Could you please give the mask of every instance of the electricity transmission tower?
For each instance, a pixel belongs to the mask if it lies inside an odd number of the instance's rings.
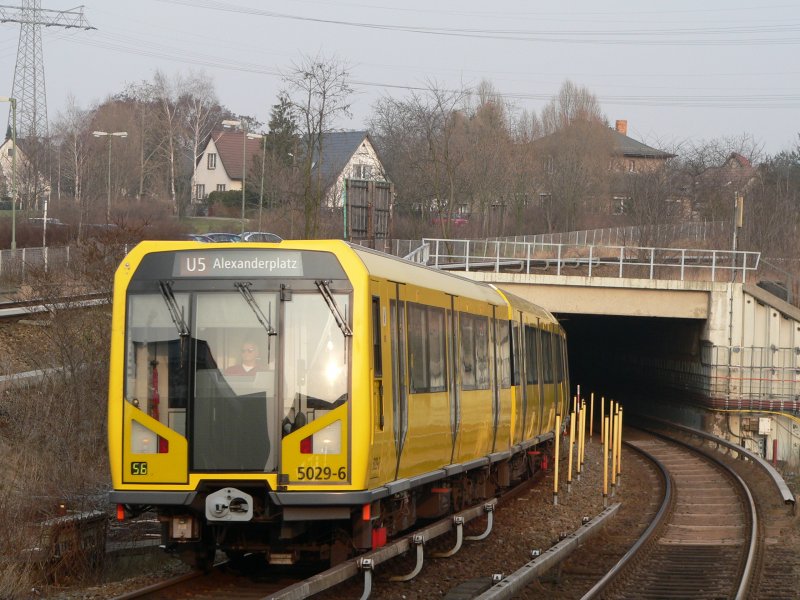
[[[20,32],[17,57],[14,75],[12,96],[16,98],[18,138],[34,139],[48,137],[48,128],[44,67],[41,40],[41,26],[86,29],[93,29],[84,19],[82,6],[64,11],[41,9],[41,0],[21,0],[21,6],[0,5],[0,23],[12,22],[20,23]]]

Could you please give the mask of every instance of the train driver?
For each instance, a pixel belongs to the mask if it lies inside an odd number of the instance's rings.
[[[266,370],[266,366],[261,360],[258,344],[250,340],[245,340],[241,347],[241,357],[240,362],[228,367],[225,371],[225,375],[234,376],[249,376],[254,377],[257,372],[261,372]]]

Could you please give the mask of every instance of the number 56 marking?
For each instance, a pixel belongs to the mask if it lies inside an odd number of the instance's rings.
[[[148,462],[131,462],[131,475],[148,475]]]

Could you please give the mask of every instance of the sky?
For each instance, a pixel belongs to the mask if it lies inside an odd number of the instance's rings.
[[[86,109],[133,83],[151,79],[157,68],[168,75],[203,72],[212,78],[220,102],[235,113],[254,116],[265,123],[283,85],[282,76],[306,56],[332,57],[349,65],[354,92],[351,118],[335,123],[341,129],[365,129],[375,101],[383,96],[401,97],[433,83],[446,90],[475,85],[485,78],[516,108],[538,113],[568,79],[595,94],[611,126],[618,119],[628,120],[628,135],[658,148],[672,150],[683,145],[750,136],[769,154],[796,147],[800,130],[800,3],[795,0],[672,0],[655,4],[630,0],[531,1],[419,0],[261,0],[84,0],[84,17],[96,30],[41,28],[49,121],[64,111],[69,96]],[[19,34],[18,24],[0,22],[0,96],[11,95]],[[67,10],[76,6],[63,0],[41,0],[42,9]]]

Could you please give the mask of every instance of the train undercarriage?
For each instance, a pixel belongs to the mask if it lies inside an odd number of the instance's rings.
[[[231,482],[226,489],[252,500],[252,518],[245,521],[213,521],[206,518],[207,499],[221,486],[207,486],[198,493],[190,506],[161,507],[159,513],[162,529],[162,543],[166,550],[195,568],[209,568],[220,550],[234,563],[255,555],[272,565],[335,565],[359,553],[380,547],[420,523],[439,519],[495,496],[546,470],[552,459],[552,442],[545,442],[504,460],[403,491],[365,505],[281,507],[271,503],[265,488],[248,487]]]

